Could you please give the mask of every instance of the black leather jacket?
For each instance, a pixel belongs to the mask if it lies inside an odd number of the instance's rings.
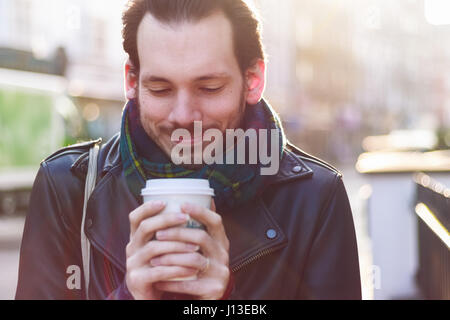
[[[359,265],[354,225],[348,199],[340,173],[325,163],[288,144],[279,171],[260,198],[230,212],[220,212],[230,244],[230,267],[234,273],[235,287],[229,299],[361,299],[361,293]],[[18,285],[16,299],[84,299],[84,280],[80,279],[74,289],[73,265],[82,269],[80,242],[80,230],[84,192],[84,180],[87,172],[88,152],[93,143],[87,143],[62,149],[42,162],[34,184],[21,247]],[[122,298],[129,297],[124,281],[126,266],[125,248],[129,240],[129,225],[128,214],[139,205],[128,189],[122,171],[117,135],[101,148],[99,156],[98,178],[96,187],[88,203],[85,230],[92,245],[89,295],[91,299]]]

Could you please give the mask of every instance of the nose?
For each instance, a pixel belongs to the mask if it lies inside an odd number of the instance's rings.
[[[168,120],[174,124],[177,127],[189,128],[193,126],[194,121],[202,121],[202,116],[198,106],[194,98],[189,95],[191,94],[184,92],[180,92],[177,97],[176,101],[175,101],[169,116]]]

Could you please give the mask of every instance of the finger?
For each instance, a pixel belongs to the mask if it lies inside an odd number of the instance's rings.
[[[154,240],[149,242],[143,247],[135,254],[127,259],[127,269],[131,269],[138,268],[145,265],[148,265],[150,260],[160,255],[171,253],[180,253],[195,252],[199,250],[199,246],[198,245],[181,242],[171,241],[158,241]]]
[[[206,269],[209,263],[207,258],[200,254],[196,252],[192,253],[171,253],[162,255],[152,259],[150,262],[150,265],[155,266],[182,266],[191,268],[196,269],[199,271]]]
[[[217,209],[216,208],[214,199],[212,197],[211,201],[211,205],[210,210],[216,212],[217,212]]]
[[[145,203],[137,208],[129,214],[130,228],[130,236],[132,236],[143,220],[153,216],[157,214],[165,207],[165,203],[161,201],[151,201]]]
[[[219,214],[204,207],[200,206],[190,203],[185,203],[181,206],[181,210],[185,213],[190,215],[194,219],[205,225],[208,232],[212,237],[218,240],[225,246],[226,246],[228,240],[226,236],[225,231],[223,224],[222,218]]]
[[[209,231],[212,231],[216,229],[220,229],[223,225],[221,216],[215,212],[206,208],[206,207],[201,206],[191,203],[186,202],[181,207],[181,211],[190,215],[194,219],[200,222],[206,226]]]
[[[189,220],[189,216],[185,214],[181,213],[170,213],[159,215],[143,220],[140,224],[132,238],[133,245],[137,248],[144,246],[147,242],[153,238],[155,232],[162,229],[166,229],[171,227],[183,225]]]
[[[203,252],[208,256],[217,256],[218,253],[220,253],[220,249],[215,242],[211,236],[205,231],[201,229],[183,228],[170,228],[166,229],[157,231],[156,235],[156,239],[160,241],[175,241],[195,244],[200,246]]]
[[[150,284],[161,281],[166,281],[171,279],[188,277],[196,275],[197,270],[180,266],[159,266],[153,267],[142,268],[135,271],[129,277],[133,277],[133,281]]]
[[[172,282],[163,281],[155,283],[155,287],[159,290],[170,292],[188,294],[202,297],[202,299],[210,299],[212,300],[221,298],[226,289],[226,285],[218,281],[209,279],[200,279],[202,280],[184,281],[178,281]]]

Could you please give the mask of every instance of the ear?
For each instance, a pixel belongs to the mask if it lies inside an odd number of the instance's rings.
[[[133,64],[130,59],[127,59],[124,66],[125,78],[125,89],[126,97],[128,100],[135,99],[137,94],[137,90],[136,90],[138,83],[138,76],[135,70],[135,68]]]
[[[255,105],[261,100],[265,86],[266,79],[265,78],[265,72],[266,66],[264,60],[258,59],[252,66],[247,69],[245,74],[246,88],[247,89],[246,94],[246,102],[251,105]]]

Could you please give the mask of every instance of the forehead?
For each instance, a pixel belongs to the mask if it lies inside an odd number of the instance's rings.
[[[137,37],[137,44],[141,73],[149,73],[159,77],[183,79],[201,77],[206,74],[217,73],[225,73],[232,74],[240,70],[234,52],[232,25],[223,13],[218,12],[198,21],[192,22],[185,21],[168,25],[158,21],[150,14],[146,14],[139,27]]]

